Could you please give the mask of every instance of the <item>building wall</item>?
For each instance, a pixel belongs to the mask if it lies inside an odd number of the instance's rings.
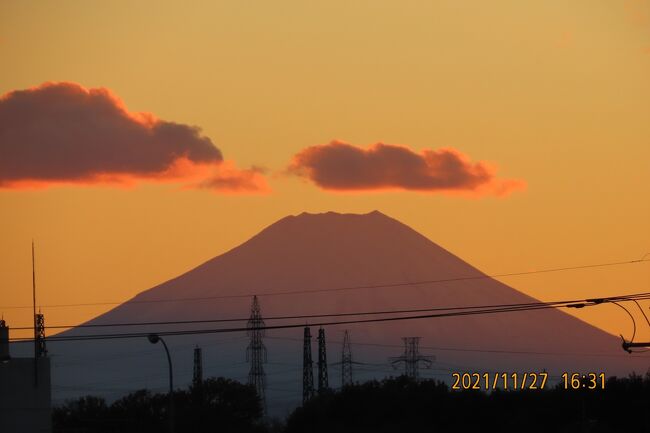
[[[8,361],[0,362],[0,433],[48,433],[52,432],[51,408],[50,358],[38,358],[38,385],[35,386],[34,375],[35,371],[33,358],[12,358]]]

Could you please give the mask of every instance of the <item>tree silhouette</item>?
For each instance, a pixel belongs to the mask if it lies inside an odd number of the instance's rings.
[[[476,390],[450,391],[445,383],[431,380],[415,381],[404,376],[345,387],[341,391],[317,396],[293,412],[287,420],[285,433],[392,433],[422,430],[445,432],[492,430],[502,432],[576,432],[605,432],[631,430],[650,432],[650,373],[644,377],[636,375],[621,379],[613,377],[607,381],[604,389],[590,390],[586,389],[568,390],[561,384],[546,390],[492,391],[488,393]]]
[[[416,381],[404,376],[347,386],[339,391],[329,390],[319,394],[291,413],[285,424],[264,422],[261,404],[254,387],[224,378],[208,379],[197,386],[174,392],[177,433],[206,433],[210,432],[241,433],[285,432],[290,433],[398,433],[424,429],[441,432],[474,431],[489,429],[501,432],[605,432],[631,430],[642,432],[650,430],[650,373],[644,376],[632,375],[626,378],[609,377],[603,390],[565,389],[561,384],[545,390],[489,391],[452,391],[442,381],[426,380]],[[140,390],[123,397],[109,405],[101,398],[89,396],[68,402],[53,411],[54,433],[150,433],[167,432],[167,395]]]
[[[199,387],[176,391],[173,396],[176,409],[175,427],[177,433],[192,432],[196,433],[221,432],[228,433],[232,432],[253,433],[266,431],[262,421],[262,406],[254,388],[229,379],[219,378],[206,379]],[[76,432],[103,433],[115,432],[126,433],[157,433],[166,431],[168,419],[168,407],[167,394],[152,393],[147,390],[138,390],[119,399],[108,406],[103,398],[88,396],[69,402],[53,410],[54,431],[58,433]]]

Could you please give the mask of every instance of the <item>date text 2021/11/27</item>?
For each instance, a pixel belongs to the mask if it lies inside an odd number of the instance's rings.
[[[455,372],[451,374],[453,378],[452,390],[481,390],[502,389],[506,390],[510,389],[514,390],[525,389],[544,389],[548,379],[548,373],[544,372],[534,373],[536,372],[524,373],[470,373],[466,372],[460,373]]]
[[[452,372],[453,383],[451,389],[454,390],[490,390],[494,389],[511,390],[541,390],[545,389],[549,376],[547,372],[507,373],[474,373],[462,372],[464,373]],[[572,373],[564,372],[561,376],[561,380],[560,384],[565,389],[604,389],[605,385],[605,373]]]

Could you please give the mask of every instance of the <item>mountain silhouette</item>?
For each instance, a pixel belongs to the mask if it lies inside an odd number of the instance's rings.
[[[539,302],[531,297],[489,277],[399,221],[376,211],[367,214],[309,213],[285,217],[237,247],[206,262],[176,278],[145,291],[87,324],[94,324],[209,319],[235,319],[248,317],[252,294],[258,295],[264,317],[421,308],[456,307]],[[353,349],[355,380],[401,374],[388,364],[388,357],[401,355],[401,337],[420,336],[421,354],[436,356],[432,370],[422,370],[422,376],[449,380],[453,371],[547,371],[555,378],[563,372],[604,372],[609,375],[646,371],[648,357],[627,355],[621,350],[619,339],[558,309],[362,324],[326,326],[329,363],[339,362],[343,329],[350,329]],[[166,362],[160,348],[140,339],[88,342],[50,343],[50,352],[54,358],[55,399],[91,392],[110,396],[143,386],[165,390]],[[166,337],[172,351],[178,386],[190,382],[192,371],[192,349],[196,344],[203,346],[205,374],[246,380],[249,366],[245,362],[246,332]],[[266,331],[269,411],[283,414],[300,401],[302,357],[302,328]],[[148,330],[198,329],[245,326],[245,322],[148,326]],[[75,328],[61,335],[134,332],[134,327],[112,328]],[[330,366],[330,385],[340,386],[339,366]],[[267,325],[316,322],[320,319],[267,321]],[[428,280],[449,280],[476,277],[483,278],[419,284]]]

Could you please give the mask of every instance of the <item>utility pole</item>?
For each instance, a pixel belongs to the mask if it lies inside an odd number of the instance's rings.
[[[326,349],[325,330],[320,327],[318,335],[318,392],[321,393],[328,389],[329,386],[328,381],[328,373],[327,364]]]
[[[345,330],[343,343],[342,350],[341,367],[342,387],[352,385],[353,381],[352,366],[353,362],[352,357],[350,337],[349,331]]]
[[[313,397],[314,392],[312,359],[311,344],[311,338],[310,329],[307,325],[304,329],[303,360],[303,404]]]
[[[194,349],[194,353],[193,376],[193,387],[198,390],[202,387],[203,381],[202,355],[202,350],[198,345]]]
[[[32,288],[34,332],[34,388],[38,387],[38,360],[41,354],[41,345],[39,336],[41,332],[39,329],[39,319],[36,313],[36,290],[35,267],[35,251],[34,240],[32,240],[31,250],[32,260]],[[41,325],[42,323],[42,317],[41,319]]]
[[[411,379],[418,380],[419,376],[419,368],[420,364],[423,364],[425,368],[430,368],[434,357],[430,356],[424,356],[419,353],[419,343],[420,337],[403,337],[402,339],[404,343],[404,351],[402,356],[390,358],[390,361],[394,368],[400,363],[404,363],[405,371],[405,375]]]
[[[250,318],[247,323],[248,335],[250,339],[246,354],[247,360],[251,364],[248,377],[248,384],[254,386],[261,402],[263,413],[266,414],[266,401],[265,397],[266,377],[263,366],[267,361],[267,355],[266,348],[263,342],[264,330],[265,323],[262,318],[261,311],[257,296],[254,296],[252,301]]]

